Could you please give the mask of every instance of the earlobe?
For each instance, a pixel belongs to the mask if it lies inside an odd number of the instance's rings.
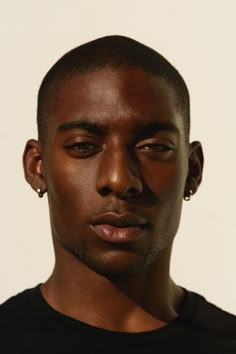
[[[25,178],[26,180],[36,192],[40,189],[42,193],[46,193],[46,182],[45,180],[42,159],[42,147],[40,142],[36,140],[32,139],[26,143],[25,149],[23,155],[23,163]]]
[[[204,159],[202,147],[200,142],[194,141],[196,142],[191,143],[190,146],[189,160],[188,175],[186,180],[185,189],[185,197],[189,197],[193,194],[195,194],[200,184],[201,184],[203,171]]]

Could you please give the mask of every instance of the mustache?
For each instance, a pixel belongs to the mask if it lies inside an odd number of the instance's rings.
[[[95,217],[95,216],[107,213],[111,213],[118,214],[118,215],[127,213],[134,214],[141,218],[145,218],[145,215],[136,207],[135,206],[123,201],[123,202],[112,201],[112,200],[105,204],[101,206],[101,205],[98,207],[94,207],[90,212],[90,217]]]

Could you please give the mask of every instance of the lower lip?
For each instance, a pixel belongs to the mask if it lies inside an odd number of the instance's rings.
[[[113,243],[126,243],[134,241],[138,238],[140,237],[144,230],[141,227],[135,226],[126,227],[122,228],[113,226],[111,225],[104,224],[100,225],[91,225],[92,229],[94,229],[96,233],[102,240]]]

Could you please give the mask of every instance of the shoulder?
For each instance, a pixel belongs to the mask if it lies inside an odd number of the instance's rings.
[[[39,285],[36,287],[31,289],[27,289],[18,294],[14,296],[13,296],[0,305],[0,328],[4,328],[5,329],[11,326],[15,323],[22,322],[29,312],[29,306],[33,295],[37,290],[39,286]]]
[[[4,312],[6,309],[10,309],[20,304],[23,305],[27,300],[32,292],[34,292],[36,288],[38,288],[38,285],[37,287],[25,290],[11,297],[4,302],[0,304],[0,312]]]
[[[223,338],[236,339],[236,316],[227,312],[208,301],[202,296],[194,292],[186,291],[187,312],[185,308],[185,316],[191,327],[214,334]],[[188,313],[192,311],[192,315],[188,316]]]

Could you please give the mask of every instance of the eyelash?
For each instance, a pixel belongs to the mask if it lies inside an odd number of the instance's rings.
[[[70,151],[71,156],[82,159],[84,158],[88,158],[93,156],[102,151],[102,146],[89,142],[83,141],[85,142],[76,142],[72,144],[65,146],[66,150]],[[164,158],[165,159],[174,148],[171,146],[167,144],[149,143],[148,143],[136,146],[136,151],[137,151],[153,159],[154,158],[160,159]]]
[[[161,152],[173,150],[173,148],[169,146],[164,144],[151,143],[149,144],[145,144],[137,147],[138,151],[139,150],[143,149],[147,151],[148,150],[156,151]]]
[[[92,146],[93,148],[97,148],[99,147],[95,144],[87,142],[77,142],[65,147],[67,149],[71,149],[77,151],[79,151],[81,148],[81,151],[86,151],[91,149],[86,149],[86,147],[90,146],[90,147]]]

